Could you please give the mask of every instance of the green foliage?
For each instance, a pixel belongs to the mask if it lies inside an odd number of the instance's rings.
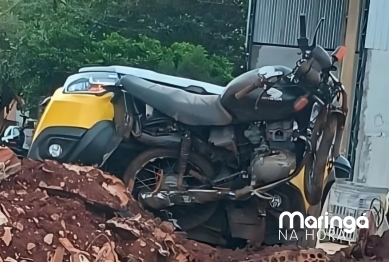
[[[53,91],[62,84],[68,75],[78,71],[80,67],[96,65],[124,65],[154,70],[162,73],[195,79],[223,85],[232,79],[232,75],[238,72],[237,68],[243,63],[242,46],[244,42],[245,12],[245,5],[239,2],[231,2],[231,5],[220,5],[207,3],[197,0],[130,0],[121,2],[102,0],[87,0],[83,1],[67,0],[58,1],[24,0],[8,13],[0,16],[0,85],[5,82],[15,90],[21,90],[30,102],[41,96]],[[12,0],[0,0],[0,5],[12,6]],[[1,32],[7,32],[7,49],[2,41],[6,38],[1,36]]]

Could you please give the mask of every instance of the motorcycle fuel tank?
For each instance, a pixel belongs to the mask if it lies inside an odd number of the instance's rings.
[[[267,90],[260,99],[259,97],[264,90],[263,88],[258,88],[240,99],[236,99],[235,94],[241,90],[254,83],[258,78],[258,68],[247,72],[234,79],[228,84],[226,89],[221,98],[221,103],[234,117],[236,122],[269,121],[275,121],[288,118],[295,113],[294,107],[295,101],[306,93],[296,84],[290,82],[288,78],[284,78],[276,83],[274,87]],[[281,72],[284,76],[288,74],[292,71],[291,69],[283,66],[273,66],[274,70],[277,72]]]

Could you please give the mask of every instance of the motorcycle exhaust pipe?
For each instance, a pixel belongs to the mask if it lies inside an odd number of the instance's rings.
[[[196,203],[201,204],[218,201],[225,199],[234,199],[236,195],[232,192],[213,189],[208,190],[200,189],[190,189],[186,191],[161,191],[155,194],[148,192],[144,192],[139,195],[138,200],[143,208],[147,207],[156,210],[160,210],[169,207],[177,205],[186,205]]]

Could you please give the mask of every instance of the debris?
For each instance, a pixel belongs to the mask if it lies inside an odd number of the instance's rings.
[[[13,153],[13,151],[6,147],[0,147],[0,181],[9,177],[15,174],[21,170],[21,163],[17,156]]]
[[[13,225],[13,227],[19,230],[19,231],[23,231],[24,227],[23,224],[22,224],[19,222],[14,222]]]
[[[3,204],[0,204],[1,208],[4,213],[4,215],[8,218],[10,218],[10,214],[8,212],[6,208]]]
[[[0,210],[0,226],[8,223],[8,219],[6,215],[2,212]]]
[[[124,219],[113,218],[113,219],[107,221],[106,224],[114,230],[116,230],[118,234],[122,235],[125,239],[133,239],[133,240],[138,238],[141,236],[141,232],[138,228],[134,227],[131,226],[124,222],[126,220]]]
[[[48,173],[52,173],[55,171],[50,170],[43,166],[42,165],[42,170]]]
[[[74,253],[79,254],[84,254],[88,256],[89,256],[89,253],[82,251],[74,247],[71,243],[67,238],[59,238],[59,241],[66,250],[72,254]]]
[[[48,234],[43,238],[45,239],[43,239],[46,244],[50,245],[52,244],[54,235],[52,234]]]
[[[11,241],[12,241],[11,227],[4,227],[4,234],[1,238],[6,246],[9,246]]]
[[[146,242],[140,239],[139,238],[140,245],[141,247],[145,247],[147,245]]]
[[[54,221],[58,220],[60,216],[57,214],[53,214],[50,216],[53,221]]]
[[[103,246],[99,251],[96,257],[95,261],[115,262],[119,262],[118,257],[118,256],[114,250],[115,246],[113,242],[106,242]]]
[[[65,250],[63,247],[60,247],[56,248],[55,252],[50,262],[63,262],[63,261]]]
[[[163,221],[159,226],[160,229],[164,232],[169,234],[173,234],[175,229],[173,224],[165,221]]]
[[[162,256],[165,262],[221,262],[298,261],[354,261],[352,252],[341,251],[334,256],[328,256],[324,251],[315,249],[306,250],[296,247],[267,247],[258,249],[230,250],[211,247],[205,244],[186,239],[175,231],[173,224],[164,222],[141,209],[138,205],[125,191],[123,184],[120,180],[92,167],[80,167],[72,165],[61,165],[53,161],[36,162],[25,158],[22,164],[22,171],[0,181],[0,222],[0,231],[2,235],[0,243],[1,255],[6,262],[38,261],[57,262],[71,261],[76,262],[112,262],[127,261],[136,262],[159,261]],[[382,238],[368,235],[365,245],[368,256],[385,259],[389,258],[389,231]]]
[[[123,207],[126,206],[129,200],[129,198],[126,193],[126,188],[123,183],[119,180],[119,181],[111,179],[109,184],[105,182],[102,185],[103,188],[107,190],[110,194],[119,198],[121,203],[122,208]],[[105,178],[108,178],[106,177],[108,176],[104,175]]]
[[[25,215],[26,214],[24,210],[23,209],[19,207],[15,207],[18,213],[20,214],[24,214]]]
[[[3,261],[8,262],[18,262],[18,261],[10,257],[8,257]]]
[[[27,246],[27,250],[30,251],[36,247],[37,246],[33,243],[28,243]]]
[[[25,190],[17,190],[16,193],[18,196],[26,195],[27,193],[27,191]]]

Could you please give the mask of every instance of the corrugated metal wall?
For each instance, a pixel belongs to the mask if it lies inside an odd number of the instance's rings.
[[[379,50],[384,50],[382,51],[388,50],[389,44],[389,0],[371,0],[370,2],[368,23],[366,39],[365,44],[365,48]]]
[[[305,12],[307,21],[307,33],[309,38],[313,33],[317,23],[321,17],[326,18],[318,34],[318,44],[327,49],[334,49],[344,41],[344,34],[345,22],[348,6],[348,0],[257,0],[256,12],[253,42],[259,44],[270,44],[292,46],[297,46],[297,39],[299,36],[299,15]]]

